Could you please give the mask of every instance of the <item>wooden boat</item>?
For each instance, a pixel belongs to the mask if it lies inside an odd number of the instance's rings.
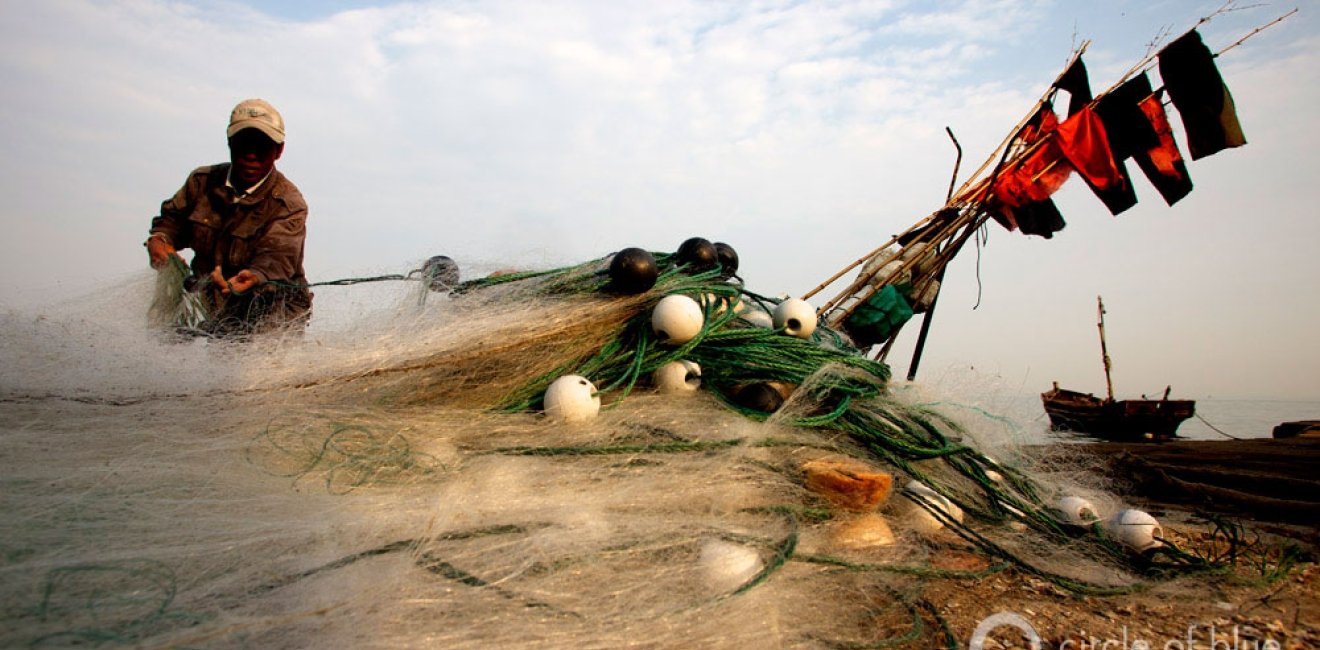
[[[1117,400],[1100,398],[1093,395],[1059,388],[1056,382],[1053,389],[1042,394],[1042,399],[1053,429],[1070,431],[1116,441],[1147,440],[1168,440],[1176,437],[1176,430],[1183,421],[1193,416],[1195,403],[1191,400],[1170,400],[1166,398],[1158,400]]]
[[[1041,395],[1044,408],[1054,430],[1070,431],[1115,441],[1166,440],[1177,437],[1176,432],[1181,423],[1195,414],[1195,402],[1191,400],[1169,400],[1170,388],[1166,388],[1162,399],[1114,400],[1111,374],[1111,363],[1105,340],[1103,300],[1098,296],[1098,325],[1108,393],[1107,398],[1060,388],[1056,381],[1051,389]]]
[[[1284,422],[1274,427],[1272,433],[1272,437],[1276,439],[1302,437],[1313,437],[1320,438],[1320,420],[1303,420],[1297,421]]]

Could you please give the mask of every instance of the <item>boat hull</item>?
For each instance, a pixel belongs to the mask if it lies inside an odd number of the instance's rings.
[[[1130,400],[1112,401],[1099,398],[1094,395],[1056,388],[1042,394],[1042,402],[1054,430],[1070,431],[1108,440],[1130,441],[1151,440],[1166,440],[1174,438],[1181,423],[1195,414],[1195,402],[1191,400]]]
[[[1320,420],[1303,420],[1301,421],[1284,422],[1273,428],[1272,437],[1278,439],[1300,437],[1320,437]]]

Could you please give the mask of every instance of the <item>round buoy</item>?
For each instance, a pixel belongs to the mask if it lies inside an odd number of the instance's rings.
[[[430,290],[440,292],[450,291],[460,283],[460,273],[458,265],[452,258],[442,255],[430,257],[422,266],[422,276]]]
[[[1135,509],[1127,509],[1117,513],[1107,521],[1105,525],[1106,531],[1111,538],[1128,548],[1140,553],[1163,544],[1158,538],[1163,538],[1163,532],[1161,526],[1155,518],[1146,512]]]
[[[892,545],[897,541],[887,521],[881,515],[874,513],[866,513],[860,515],[844,519],[833,526],[831,540],[834,545],[844,549],[855,550],[861,550]]]
[[[721,268],[721,276],[726,279],[736,274],[739,266],[739,258],[735,249],[729,244],[722,242],[715,242],[713,246],[716,252],[717,260]]]
[[[655,285],[658,275],[658,269],[654,256],[649,252],[639,248],[631,247],[619,251],[613,257],[609,266],[609,273],[611,280],[609,286],[612,290],[629,295],[641,293],[649,290]]]
[[[675,254],[675,259],[678,264],[687,266],[690,272],[700,272],[712,269],[719,263],[718,254],[714,245],[709,241],[700,237],[692,237],[683,242]]]
[[[1078,496],[1065,496],[1055,500],[1054,509],[1061,520],[1072,525],[1088,526],[1100,519],[1093,504],[1086,499]]]
[[[653,382],[661,393],[688,393],[696,391],[700,387],[701,368],[697,363],[685,360],[670,362],[656,370],[652,375]]]
[[[544,398],[545,413],[548,417],[569,422],[579,422],[594,418],[599,412],[601,401],[594,385],[584,377],[577,375],[565,375],[552,382],[546,391]]]
[[[786,334],[800,338],[809,338],[816,328],[817,322],[816,310],[805,300],[794,298],[789,298],[780,303],[775,309],[773,315],[773,322],[775,329],[783,329]]]
[[[652,328],[663,343],[680,344],[688,342],[700,332],[704,324],[704,316],[700,305],[688,296],[675,294],[667,296],[659,301],[652,312]]]
[[[760,555],[754,548],[718,539],[710,539],[703,544],[700,553],[700,564],[708,587],[717,592],[730,591],[743,585],[758,575],[765,568]]]
[[[914,529],[923,534],[932,534],[945,526],[943,518],[947,517],[961,524],[964,516],[962,510],[948,499],[920,481],[912,480],[904,487],[904,492],[916,497],[938,510],[944,517],[938,517],[930,512],[925,505],[909,498],[895,500],[895,513]]]
[[[758,383],[744,386],[737,390],[733,397],[734,403],[745,408],[765,413],[773,413],[783,405],[784,398],[778,390],[766,383]]]

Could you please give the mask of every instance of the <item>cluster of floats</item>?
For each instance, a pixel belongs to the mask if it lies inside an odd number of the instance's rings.
[[[661,296],[650,305],[649,323],[655,342],[673,348],[684,346],[704,332],[709,314],[724,316],[730,308],[737,315],[728,321],[731,327],[766,329],[860,357],[866,356],[845,329],[835,331],[808,300],[790,297],[767,298],[746,292],[737,273],[740,258],[731,245],[696,237],[684,241],[674,253],[660,255],[635,247],[622,249],[608,258],[606,292],[617,295],[639,295],[652,291],[663,270],[677,269],[688,275],[708,274],[719,282],[738,286],[738,297],[673,293]],[[843,509],[872,513],[868,531],[860,535],[878,546],[894,542],[887,525],[875,513],[888,499],[893,484],[893,474],[878,472],[865,463],[834,460],[804,463],[805,485]],[[1086,529],[1101,528],[1108,538],[1139,554],[1162,546],[1163,532],[1156,518],[1141,510],[1123,509],[1106,516],[1094,504],[1081,496],[1063,495],[1047,506],[1048,513],[1059,523]],[[945,495],[918,480],[910,480],[901,491],[910,498],[897,500],[889,508],[891,514],[919,533],[931,534],[949,524],[962,525],[964,511]],[[602,407],[601,392],[589,377],[567,373],[550,381],[541,398],[544,417],[566,423],[585,423],[597,417]],[[779,410],[798,386],[783,381],[763,381],[736,386],[722,396],[743,409],[769,414]],[[702,368],[697,362],[677,358],[650,372],[650,383],[660,394],[693,394],[702,388]],[[436,291],[451,291],[460,286],[457,266],[452,259],[440,255],[425,262],[422,278]],[[907,269],[921,251],[918,247],[900,258],[892,250],[872,258],[861,277],[892,276]],[[932,302],[939,289],[926,283],[921,288]],[[1001,473],[990,468],[985,475],[997,483],[1005,483]],[[912,296],[911,304],[922,305],[920,294]]]

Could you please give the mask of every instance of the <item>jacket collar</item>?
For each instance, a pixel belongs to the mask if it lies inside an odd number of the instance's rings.
[[[218,199],[230,204],[249,205],[264,199],[266,195],[271,194],[280,184],[282,176],[277,167],[273,168],[268,175],[241,195],[237,194],[229,180],[230,163],[221,163],[212,168],[212,183],[210,192]]]
[[[244,190],[240,190],[235,187],[232,182],[232,164],[226,173],[224,185],[235,203],[243,199],[254,195],[260,190],[275,173],[274,166],[265,176],[252,186]]]

